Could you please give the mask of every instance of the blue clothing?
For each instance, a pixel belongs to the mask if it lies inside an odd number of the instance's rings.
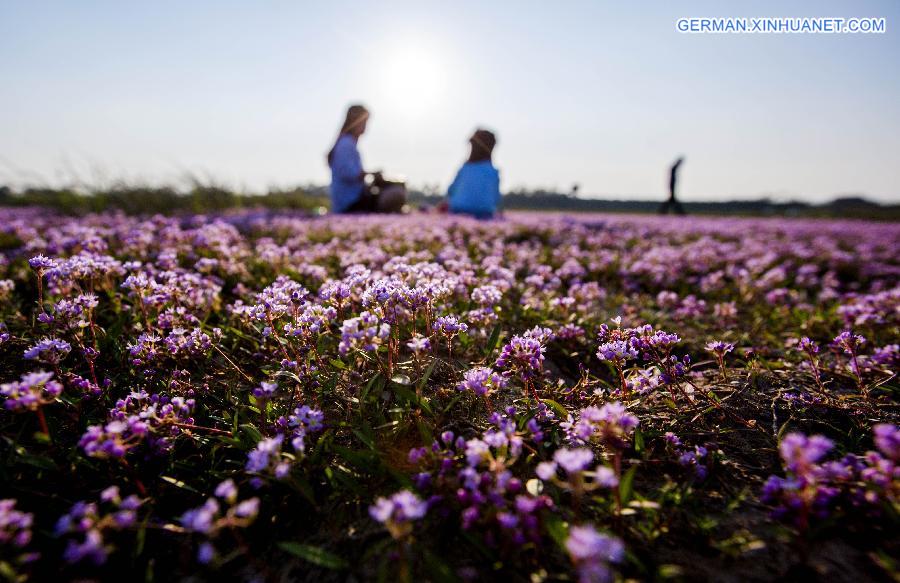
[[[334,147],[329,165],[332,173],[332,179],[330,189],[332,212],[339,213],[344,212],[362,197],[365,187],[362,165],[356,138],[348,134],[341,134]]]
[[[448,189],[448,198],[449,210],[454,213],[470,214],[479,218],[490,218],[494,216],[500,203],[501,195],[499,185],[499,173],[490,160],[475,162],[467,162],[461,167],[452,183]]]

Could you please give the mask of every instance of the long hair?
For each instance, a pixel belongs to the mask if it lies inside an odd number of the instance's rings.
[[[368,118],[370,112],[362,105],[356,104],[350,106],[347,111],[346,116],[334,144],[327,154],[327,161],[330,167],[332,162],[335,146],[342,135],[350,133]]]

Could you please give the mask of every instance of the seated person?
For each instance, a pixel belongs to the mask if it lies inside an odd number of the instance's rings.
[[[348,109],[346,117],[337,139],[327,158],[332,176],[330,191],[332,213],[399,212],[406,201],[406,189],[402,184],[386,182],[379,173],[367,173],[363,169],[357,143],[360,136],[365,132],[369,115],[368,109],[361,105],[353,105]],[[372,176],[373,187],[369,187],[366,183],[366,176]]]
[[[471,147],[470,156],[460,169],[448,190],[448,207],[450,212],[470,215],[480,219],[493,218],[497,212],[501,197],[499,185],[499,172],[492,164],[492,153],[496,143],[496,136],[488,130],[478,129],[469,140]]]

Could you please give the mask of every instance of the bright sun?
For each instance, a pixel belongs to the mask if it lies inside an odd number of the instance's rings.
[[[406,116],[419,117],[435,108],[439,103],[446,90],[446,72],[443,65],[435,54],[420,46],[406,46],[395,50],[386,57],[378,83],[382,89],[382,93],[392,107],[402,111]]]

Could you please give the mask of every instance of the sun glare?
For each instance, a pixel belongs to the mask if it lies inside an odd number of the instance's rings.
[[[434,109],[439,103],[446,90],[446,72],[443,64],[433,51],[422,46],[411,45],[398,48],[386,56],[378,82],[382,89],[381,93],[391,106],[411,117],[419,117]]]

